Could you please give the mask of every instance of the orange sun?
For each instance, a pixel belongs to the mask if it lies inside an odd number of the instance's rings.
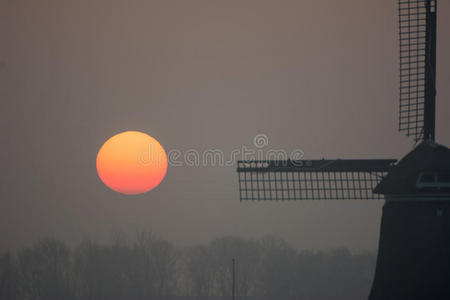
[[[164,149],[158,141],[152,137],[144,133],[136,131],[127,131],[118,134],[107,140],[100,149],[97,156],[96,163],[97,171],[100,178],[104,184],[113,190],[125,194],[138,194],[147,192],[158,186],[165,176],[167,169],[167,157]]]

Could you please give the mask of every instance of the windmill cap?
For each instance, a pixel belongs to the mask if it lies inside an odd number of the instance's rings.
[[[409,195],[450,194],[450,150],[446,147],[433,142],[424,141],[398,162],[376,187],[373,192],[378,194],[391,195]]]

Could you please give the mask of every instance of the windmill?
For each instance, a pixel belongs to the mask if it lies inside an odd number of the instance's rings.
[[[238,161],[239,191],[241,200],[335,200],[351,199],[375,200],[385,199],[381,224],[379,247],[375,275],[369,300],[409,299],[450,299],[450,149],[435,143],[436,16],[437,6],[436,0],[398,0],[400,53],[400,82],[399,131],[415,139],[416,147],[401,159],[376,159],[294,160]]]

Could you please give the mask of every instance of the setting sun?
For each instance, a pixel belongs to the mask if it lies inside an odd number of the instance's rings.
[[[113,190],[125,194],[139,194],[147,192],[158,186],[165,176],[167,169],[167,157],[164,149],[158,141],[152,137],[144,133],[136,131],[127,131],[118,134],[107,140],[100,149],[97,156],[96,163],[97,171],[100,178],[104,184]]]

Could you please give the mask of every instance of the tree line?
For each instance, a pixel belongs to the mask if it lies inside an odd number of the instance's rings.
[[[111,300],[176,299],[231,299],[232,271],[231,259],[236,258],[236,285],[237,299],[306,299],[311,300],[334,299],[366,299],[369,292],[375,265],[375,254],[371,252],[352,253],[346,248],[323,251],[296,250],[292,245],[277,237],[266,237],[256,240],[230,236],[215,239],[208,244],[185,248],[179,248],[168,241],[150,232],[139,232],[132,239],[118,234],[110,243],[101,243],[86,239],[71,249],[63,241],[53,238],[45,238],[30,246],[13,253],[8,252],[0,254],[0,299],[11,300]]]

